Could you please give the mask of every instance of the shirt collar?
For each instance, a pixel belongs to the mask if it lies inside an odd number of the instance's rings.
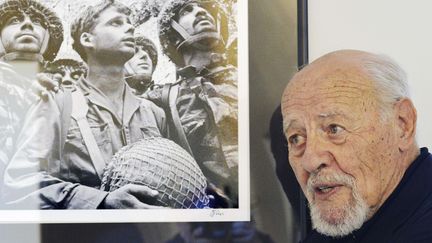
[[[124,109],[123,120],[116,114],[115,110],[110,103],[105,95],[99,89],[85,79],[85,78],[81,78],[78,82],[78,86],[80,87],[83,92],[84,96],[88,98],[90,102],[107,110],[122,124],[127,124],[130,120],[135,112],[139,107],[141,103],[140,98],[136,97],[133,93],[130,87],[124,81]]]

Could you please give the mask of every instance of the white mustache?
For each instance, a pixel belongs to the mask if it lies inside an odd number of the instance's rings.
[[[337,184],[347,186],[351,188],[355,188],[355,181],[353,177],[349,175],[345,174],[337,173],[328,173],[322,172],[324,173],[317,172],[319,173],[312,173],[309,177],[307,183],[307,192],[311,194],[312,195],[318,185],[329,184]]]

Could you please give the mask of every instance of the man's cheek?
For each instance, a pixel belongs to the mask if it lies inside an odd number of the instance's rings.
[[[297,180],[299,183],[304,193],[306,193],[307,183],[307,181],[309,177],[309,173],[303,169],[302,168],[301,166],[295,166],[291,165],[292,167]]]

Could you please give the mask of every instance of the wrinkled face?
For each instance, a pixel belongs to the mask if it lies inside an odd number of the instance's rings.
[[[368,79],[360,68],[339,63],[325,65],[316,65],[301,75],[296,75],[286,89],[282,98],[282,110],[284,121],[284,130],[288,141],[289,161],[304,192],[309,202],[314,229],[326,235],[339,236],[348,234],[354,230],[360,228],[363,223],[374,214],[394,188],[394,182],[392,178],[399,170],[396,162],[399,158],[395,124],[392,119],[383,119],[378,108],[377,97],[372,81]]]
[[[135,50],[135,55],[125,64],[127,65],[131,68],[134,73],[126,74],[126,76],[131,75],[135,75],[139,74],[140,75],[151,76],[153,72],[153,64],[151,59],[149,55],[145,49],[141,46],[136,45]]]
[[[92,29],[91,32],[93,47],[96,54],[114,61],[119,59],[127,61],[132,57],[135,51],[134,28],[128,16],[119,12],[116,8],[112,6],[101,12],[97,20],[97,22]]]
[[[18,52],[39,53],[41,50],[45,36],[47,32],[42,16],[34,15],[30,16],[24,13],[20,13],[16,15],[9,18],[6,23],[1,32],[1,40],[6,52],[6,53],[13,52]]]
[[[183,6],[178,13],[178,22],[184,29],[190,35],[194,35],[203,32],[209,32],[216,31],[215,22],[213,17],[207,10],[202,7],[197,3],[192,2]]]

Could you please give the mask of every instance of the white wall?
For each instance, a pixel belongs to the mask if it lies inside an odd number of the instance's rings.
[[[432,13],[432,1],[425,0],[316,0],[309,0],[309,62],[324,54],[339,49],[358,49],[388,55],[397,61],[407,73],[413,100],[418,112],[418,141],[420,146],[427,146],[432,150]]]

